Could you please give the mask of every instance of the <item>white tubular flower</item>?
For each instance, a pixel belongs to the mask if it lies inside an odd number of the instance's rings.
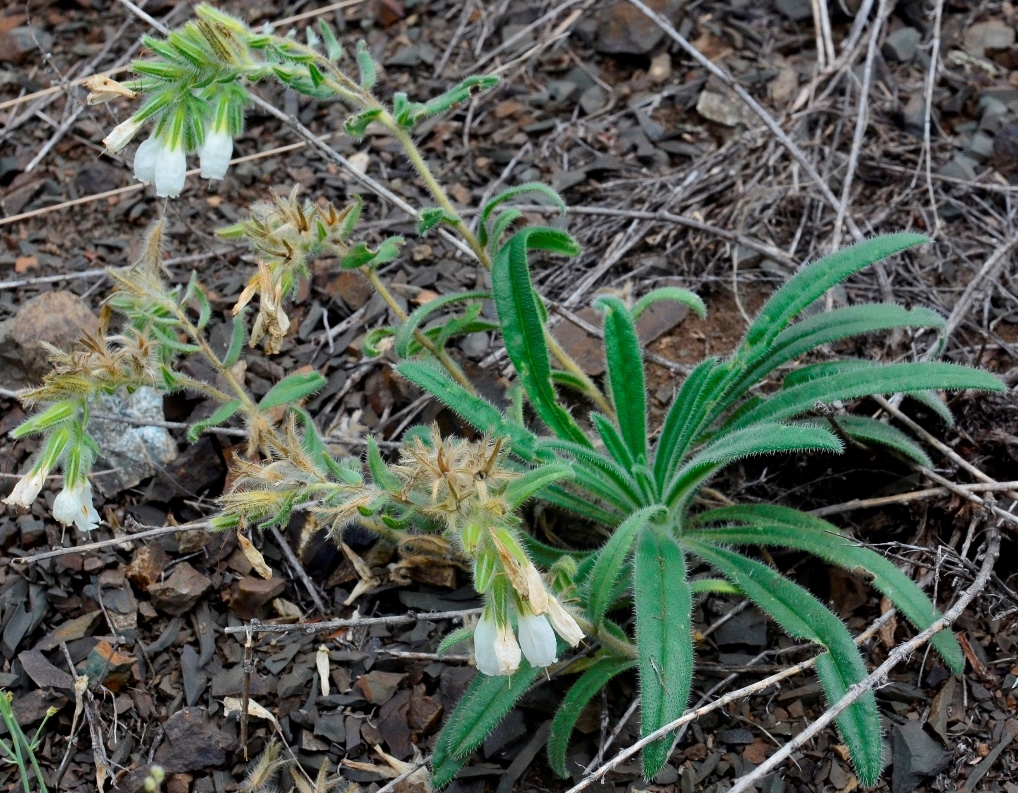
[[[555,632],[572,647],[576,647],[585,635],[571,614],[553,597],[548,597],[548,617]]]
[[[45,481],[48,471],[40,468],[27,474],[19,480],[11,494],[3,501],[7,504],[29,508],[37,497]]]
[[[498,625],[490,611],[485,610],[478,622],[474,634],[474,646],[476,667],[481,673],[490,676],[506,676],[518,669],[521,658],[521,650],[509,625]]]
[[[144,141],[135,152],[134,167],[135,178],[144,184],[151,184],[155,178],[155,166],[162,144],[153,136]]]
[[[555,634],[546,616],[531,613],[527,610],[522,610],[519,617],[519,640],[523,655],[533,667],[546,667],[558,660]]]
[[[178,197],[183,189],[186,177],[186,155],[183,148],[174,146],[168,142],[164,142],[157,154],[154,170],[154,179],[157,197]]]
[[[65,526],[75,523],[80,531],[89,532],[99,526],[99,516],[93,505],[90,485],[85,481],[79,484],[65,487],[54,501],[53,512],[54,518]]]
[[[217,129],[207,134],[199,153],[202,178],[220,180],[224,178],[233,152],[233,139],[226,129]]]
[[[495,653],[499,666],[499,674],[507,676],[518,669],[521,661],[521,649],[513,632],[511,625],[507,624],[497,627],[497,634],[494,646]]]
[[[118,152],[126,146],[134,137],[142,126],[142,123],[137,121],[133,117],[116,126],[111,132],[103,141],[104,144],[109,152],[114,153]]]
[[[495,643],[498,631],[496,623],[492,615],[486,610],[482,615],[478,622],[474,632],[474,652],[477,669],[483,674],[490,676],[496,676],[500,675],[498,660],[495,653]]]

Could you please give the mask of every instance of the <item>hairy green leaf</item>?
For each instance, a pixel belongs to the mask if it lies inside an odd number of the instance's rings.
[[[567,441],[552,439],[544,439],[538,442],[538,448],[569,454],[575,459],[574,469],[577,475],[576,485],[583,487],[594,487],[597,495],[624,510],[638,507],[640,503],[639,492],[639,485],[630,473],[596,450]],[[603,482],[603,486],[591,483],[593,478]]]
[[[374,482],[381,490],[395,496],[404,490],[402,481],[388,466],[382,458],[375,440],[370,434],[367,439],[367,455],[368,465]]]
[[[440,789],[446,786],[455,776],[473,750],[478,747],[540,675],[544,669],[531,667],[524,659],[519,669],[510,677],[494,677],[477,674],[442,730],[431,759],[434,789]]]
[[[612,401],[615,409],[621,434],[635,461],[647,460],[646,398],[642,351],[633,320],[624,303],[616,297],[606,296],[596,301],[596,306],[604,312],[604,331],[606,363]]]
[[[893,254],[929,241],[928,237],[912,233],[896,233],[864,241],[832,254],[806,267],[794,276],[769,299],[746,334],[745,347],[767,347],[797,314],[850,275]]]
[[[637,510],[614,530],[612,536],[598,553],[589,580],[588,615],[595,626],[599,625],[613,602],[614,587],[638,533],[646,524],[665,510],[660,504]]]
[[[554,485],[545,489],[542,495],[542,501],[559,508],[573,513],[578,516],[588,520],[608,526],[616,526],[623,518],[623,513],[610,505],[606,507],[592,502],[588,496],[581,496],[570,492],[561,487]],[[626,508],[625,513],[631,511]]]
[[[480,213],[478,232],[478,239],[483,246],[490,240],[497,243],[498,237],[494,235],[489,227],[489,220],[493,211],[503,204],[516,198],[526,195],[536,195],[549,199],[552,204],[559,209],[560,217],[565,215],[567,208],[565,203],[559,193],[546,185],[538,182],[529,182],[514,187],[500,193],[485,204]]]
[[[591,414],[590,418],[610,455],[624,470],[631,470],[635,464],[632,455],[615,426],[605,415],[596,412]]]
[[[547,464],[528,471],[518,478],[511,481],[504,491],[503,496],[509,507],[514,510],[530,498],[551,484],[565,478],[571,478],[574,474],[573,468],[566,464]]]
[[[691,628],[691,596],[686,578],[685,560],[681,549],[674,539],[661,528],[651,524],[644,527],[639,534],[634,556],[634,581],[637,648],[640,673],[641,735],[646,736],[681,716],[688,700],[694,661]],[[643,770],[645,778],[653,779],[667,759],[675,739],[669,735],[643,748]]]
[[[362,267],[372,268],[390,262],[398,257],[400,248],[405,242],[404,238],[399,236],[385,238],[376,250],[371,250],[364,242],[360,242],[350,248],[340,261],[339,266],[343,269],[356,269]]]
[[[617,675],[634,667],[635,662],[610,656],[601,656],[589,667],[572,686],[564,698],[552,722],[547,748],[549,763],[553,771],[560,777],[569,777],[569,772],[566,763],[566,754],[571,736],[580,715],[592,698]]]
[[[272,387],[259,403],[259,407],[266,410],[280,405],[294,403],[313,394],[326,385],[326,379],[316,371],[291,374]]]
[[[872,443],[887,447],[926,467],[932,467],[933,463],[923,449],[909,436],[897,428],[866,416],[842,415],[833,419],[837,427],[847,436],[863,443]]]
[[[861,681],[867,675],[864,662],[847,629],[841,620],[807,591],[765,564],[712,544],[692,539],[686,535],[681,541],[684,548],[708,562],[723,574],[761,608],[772,616],[790,636],[815,642],[828,650],[817,661],[818,674],[830,702],[837,702],[850,686]],[[874,694],[870,690],[839,716],[837,722],[842,738],[848,747],[860,779],[867,786],[875,784],[880,775],[882,754],[881,727]]]
[[[221,425],[234,415],[241,408],[241,402],[237,398],[221,405],[212,415],[191,425],[188,429],[187,434],[188,441],[192,443],[196,442],[202,433],[204,433],[208,428]]]
[[[779,421],[813,409],[817,403],[826,403],[876,394],[903,393],[933,389],[971,389],[998,391],[1004,388],[1000,380],[988,372],[954,364],[935,362],[915,362],[878,365],[856,368],[806,382],[783,390],[742,415],[730,425],[733,430],[763,421]]]
[[[639,299],[632,309],[632,316],[634,320],[638,319],[650,306],[659,301],[666,300],[677,302],[687,306],[702,318],[706,317],[706,307],[700,297],[691,291],[676,287],[661,287],[651,291]]]
[[[663,489],[684,455],[694,432],[701,422],[713,385],[724,370],[718,366],[717,358],[708,358],[702,362],[689,374],[670,405],[655,452],[654,473],[658,487]]]
[[[539,249],[566,255],[575,255],[580,248],[569,235],[556,229],[533,227],[518,231],[495,256],[492,271],[493,293],[506,349],[539,417],[558,437],[589,446],[589,441],[568,412],[558,404],[551,378],[551,369],[544,335],[545,329],[533,290],[527,255],[529,250]]]
[[[813,451],[841,452],[842,442],[830,431],[821,427],[808,425],[798,426],[773,423],[758,423],[717,437],[690,459],[677,471],[667,491],[666,503],[673,506],[721,468],[736,460],[751,456],[808,450]]]
[[[535,461],[535,436],[524,427],[507,419],[494,405],[480,397],[472,395],[456,382],[445,372],[430,362],[406,362],[395,367],[398,373],[437,399],[479,431],[488,432],[508,438],[514,454],[527,461]]]
[[[245,323],[246,309],[242,309],[239,313],[234,316],[232,326],[230,343],[222,362],[227,367],[231,367],[239,360],[243,347],[245,339]]]
[[[921,589],[888,559],[845,536],[834,524],[795,509],[773,504],[752,504],[719,508],[696,515],[691,525],[704,529],[689,528],[686,536],[719,545],[770,545],[803,550],[848,570],[871,577],[873,585],[894,604],[910,623],[920,630],[924,630],[941,616]],[[931,643],[953,671],[960,672],[964,669],[964,657],[953,631],[945,630],[936,635]],[[733,523],[746,525],[712,525]]]
[[[414,336],[414,332],[434,313],[450,305],[461,302],[477,300],[490,299],[490,292],[478,290],[445,295],[429,301],[420,306],[411,313],[396,335],[395,350],[397,355],[402,358],[408,357],[410,344]]]
[[[356,59],[360,75],[360,85],[364,90],[369,91],[374,87],[377,79],[377,73],[375,64],[364,40],[360,40],[357,44],[356,49]]]

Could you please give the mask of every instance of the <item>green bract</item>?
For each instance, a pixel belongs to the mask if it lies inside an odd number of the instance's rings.
[[[551,482],[537,497],[612,530],[611,540],[579,566],[576,582],[589,622],[603,642],[594,662],[573,686],[553,724],[548,756],[554,770],[564,775],[568,737],[580,708],[617,674],[635,664],[639,670],[643,736],[654,732],[683,714],[694,666],[691,632],[691,589],[685,573],[689,565],[709,565],[728,582],[713,581],[701,590],[741,591],[791,635],[819,645],[818,676],[830,701],[836,701],[867,674],[864,662],[843,622],[809,592],[765,564],[734,549],[744,546],[778,546],[805,551],[849,570],[863,572],[918,630],[931,625],[940,615],[920,588],[882,556],[847,539],[836,526],[792,508],[755,504],[696,512],[696,494],[720,470],[741,458],[783,452],[840,451],[843,441],[827,426],[801,418],[819,405],[875,394],[909,393],[928,400],[933,389],[1001,389],[1001,382],[983,371],[940,362],[893,363],[845,361],[808,367],[788,376],[776,391],[756,390],[778,367],[822,345],[864,333],[902,327],[942,330],[944,321],[932,311],[881,304],[847,307],[794,321],[802,311],[845,278],[880,259],[928,240],[917,234],[897,234],[866,241],[807,266],[769,299],[737,350],[727,360],[707,359],[693,369],[675,396],[655,445],[649,439],[642,353],[633,319],[655,299],[677,299],[700,311],[702,304],[683,289],[653,292],[630,308],[618,297],[601,297],[595,305],[603,312],[608,391],[614,416],[591,414],[595,436],[586,431],[559,399],[544,327],[546,315],[531,285],[527,255],[534,248],[569,255],[578,249],[567,233],[554,229],[526,228],[513,235],[494,256],[493,293],[507,350],[532,407],[550,437],[514,422],[428,364],[401,364],[400,371],[479,429],[505,433],[521,464],[569,461],[575,474],[570,483]],[[527,690],[519,675],[510,684],[500,678],[481,678],[448,722],[433,761],[436,785],[447,783],[510,703]],[[871,692],[852,705],[836,722],[864,785],[876,782],[881,768],[880,721]],[[845,436],[883,445],[925,464],[926,454],[902,432],[868,418],[845,416],[832,421]],[[672,742],[663,738],[643,749],[644,774],[651,779],[666,761]],[[937,634],[933,644],[950,668],[959,672],[965,661],[953,633]],[[608,615],[631,601],[635,620],[629,637],[608,620]],[[543,546],[544,562],[556,558],[554,549]]]

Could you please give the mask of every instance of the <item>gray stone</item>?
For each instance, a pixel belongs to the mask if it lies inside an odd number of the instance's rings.
[[[547,88],[550,98],[554,101],[562,101],[567,99],[579,90],[578,84],[568,80],[554,80],[549,82]]]
[[[88,430],[98,444],[103,457],[114,471],[95,480],[103,495],[111,496],[131,487],[152,476],[178,456],[177,443],[165,428],[154,426],[137,426],[114,420],[92,416]],[[138,389],[132,394],[118,393],[101,396],[95,407],[95,412],[143,421],[164,422],[162,395],[153,388],[145,386]]]
[[[892,793],[911,793],[925,778],[935,776],[946,768],[950,761],[952,755],[943,749],[939,743],[929,736],[918,722],[909,721],[901,725],[895,725],[892,730],[892,761],[893,765],[892,786]]]
[[[756,647],[764,647],[767,642],[766,622],[762,614],[754,609],[747,609],[723,623],[715,633],[715,639],[719,647],[743,646]]]
[[[777,10],[794,22],[801,22],[812,18],[812,6],[810,0],[775,0],[774,5]]]
[[[921,32],[911,27],[902,27],[887,36],[883,45],[882,52],[887,59],[904,63],[910,62],[915,56],[921,42]]]
[[[965,154],[977,161],[981,163],[989,159],[993,154],[994,140],[992,136],[983,132],[976,132],[972,137],[965,149]]]
[[[985,57],[987,49],[1006,49],[1014,44],[1016,35],[1014,27],[999,20],[988,20],[971,25],[966,32],[962,44],[963,48],[968,54],[978,57]]]
[[[734,127],[740,124],[748,124],[753,115],[748,106],[731,91],[720,93],[706,88],[700,95],[696,108],[699,114],[708,120],[729,127]]]
[[[585,90],[580,96],[579,103],[581,107],[586,115],[592,115],[603,108],[606,104],[608,100],[607,95],[603,88],[595,84]]]
[[[974,160],[962,154],[958,154],[950,161],[938,169],[937,173],[943,176],[969,181],[974,181],[976,177],[976,172],[975,168],[977,164]]]
[[[745,745],[751,744],[754,740],[754,735],[748,728],[733,728],[720,731],[717,736],[718,741],[730,746]]]
[[[53,37],[37,28],[22,26],[0,32],[0,61],[17,65],[26,62],[35,51],[41,60],[42,52],[48,52],[53,45]]]

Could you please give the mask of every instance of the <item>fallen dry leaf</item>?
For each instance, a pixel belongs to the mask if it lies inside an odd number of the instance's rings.
[[[272,571],[265,561],[263,555],[243,533],[238,530],[237,535],[238,544],[247,560],[258,575],[266,580],[272,579]]]

